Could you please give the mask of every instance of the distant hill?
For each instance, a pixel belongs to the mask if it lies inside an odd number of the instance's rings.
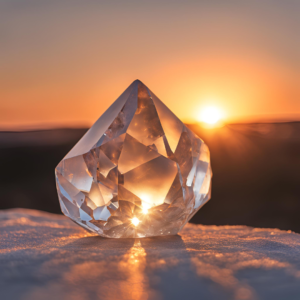
[[[253,124],[230,124],[221,128],[209,129],[202,128],[198,125],[188,124],[191,129],[199,135],[208,145],[211,151],[212,166],[214,175],[213,179],[212,198],[190,221],[196,223],[221,225],[226,224],[235,225],[235,224],[259,227],[273,227],[300,232],[300,220],[299,216],[300,204],[300,121],[291,123]],[[50,130],[23,132],[0,132],[0,209],[18,207],[38,209],[54,213],[60,213],[54,178],[54,169],[57,164],[83,135],[87,129],[56,129]]]

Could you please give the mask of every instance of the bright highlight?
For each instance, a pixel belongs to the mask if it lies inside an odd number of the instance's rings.
[[[148,210],[150,207],[151,206],[145,203],[143,203],[142,206],[142,212],[143,214],[147,214],[148,212]]]
[[[134,226],[137,226],[140,222],[140,220],[136,217],[134,217],[131,221]]]
[[[212,125],[217,123],[221,119],[222,115],[219,109],[215,107],[205,107],[201,113],[200,117],[200,121],[201,121],[207,124],[211,124]]]
[[[142,201],[142,212],[143,214],[147,214],[148,213],[148,209],[151,207],[149,206],[151,205],[147,204],[151,202],[151,200],[150,196],[146,194],[142,194],[141,196],[140,194],[140,197]]]
[[[144,207],[142,209],[142,213],[145,214],[149,213],[148,212],[148,208]]]

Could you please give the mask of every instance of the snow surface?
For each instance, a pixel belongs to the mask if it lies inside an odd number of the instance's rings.
[[[188,224],[178,236],[138,239],[106,239],[90,234],[63,216],[32,210],[15,209],[0,211],[0,299],[70,299],[74,300],[85,299],[182,299],[186,300],[195,299],[300,299],[300,234],[273,229],[262,229],[243,226],[205,226]]]

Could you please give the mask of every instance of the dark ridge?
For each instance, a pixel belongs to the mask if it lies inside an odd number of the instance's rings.
[[[212,199],[192,218],[191,222],[196,223],[222,225],[247,225],[257,227],[273,227],[300,232],[300,220],[299,216],[300,206],[300,184],[299,180],[300,160],[300,122],[286,122],[278,123],[229,124],[221,128],[205,129],[196,124],[187,125],[208,144],[211,154],[213,173]],[[87,128],[80,129],[68,129],[36,130],[25,132],[0,132],[0,191],[0,209],[19,207],[43,210],[54,213],[60,213],[59,205],[56,192],[54,176],[54,169],[59,162],[85,133]]]

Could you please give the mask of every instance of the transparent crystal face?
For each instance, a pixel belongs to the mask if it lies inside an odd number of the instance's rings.
[[[61,209],[64,214],[83,227],[104,237],[117,238],[126,238],[145,237],[177,234],[191,217],[210,199],[212,175],[209,150],[202,140],[191,131],[141,82],[136,79],[126,90],[107,110],[58,165],[55,170],[58,195]]]

